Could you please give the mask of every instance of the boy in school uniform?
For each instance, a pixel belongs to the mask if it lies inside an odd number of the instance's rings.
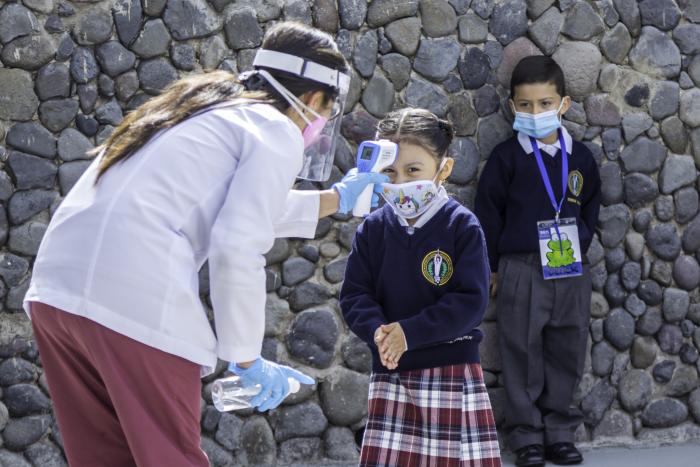
[[[497,311],[506,401],[504,426],[510,447],[516,454],[516,466],[541,467],[547,459],[558,465],[580,464],[583,459],[574,444],[574,432],[583,419],[580,410],[572,406],[573,395],[583,373],[590,314],[591,282],[585,254],[591,242],[598,216],[600,200],[600,178],[595,160],[586,146],[573,140],[561,123],[561,117],[571,105],[570,97],[566,96],[563,71],[552,58],[543,56],[530,56],[520,61],[512,73],[509,105],[515,114],[514,127],[516,135],[498,145],[491,154],[482,172],[477,191],[475,212],[484,229],[492,274],[491,295],[497,297]]]

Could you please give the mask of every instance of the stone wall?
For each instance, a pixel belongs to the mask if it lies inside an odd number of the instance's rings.
[[[353,165],[356,144],[373,134],[373,124],[393,107],[420,106],[453,120],[458,136],[451,151],[457,161],[449,186],[451,193],[470,207],[478,174],[493,146],[511,134],[508,111],[504,105],[509,74],[519,58],[531,54],[550,54],[563,66],[574,105],[564,118],[570,133],[590,147],[601,166],[603,201],[598,233],[589,253],[594,279],[589,357],[576,399],[586,418],[577,435],[582,442],[634,444],[700,438],[700,392],[698,380],[700,337],[700,223],[697,172],[700,162],[700,13],[699,0],[449,0],[338,0],[3,0],[0,11],[0,152],[3,168],[0,172],[0,295],[4,307],[0,316],[0,465],[65,466],[46,386],[27,320],[20,310],[33,259],[52,211],[87,166],[85,151],[104,140],[127,113],[181,75],[220,68],[236,71],[247,70],[267,26],[281,19],[295,19],[332,32],[355,70],[332,182]],[[271,414],[220,414],[213,409],[207,385],[203,392],[202,442],[215,465],[302,461],[327,465],[333,460],[351,461],[357,457],[356,441],[362,437],[370,356],[366,347],[348,332],[338,311],[337,294],[357,220],[338,216],[321,221],[314,241],[280,240],[268,255],[268,296],[265,356],[301,367],[319,380],[316,388],[304,390]],[[484,324],[483,365],[498,422],[503,420],[503,395],[494,311],[491,307]],[[207,274],[202,271],[202,293],[206,302]]]

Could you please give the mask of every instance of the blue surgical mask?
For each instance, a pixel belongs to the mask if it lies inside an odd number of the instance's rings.
[[[533,137],[537,139],[541,139],[546,137],[561,127],[561,120],[558,115],[563,105],[563,99],[558,109],[550,111],[533,114],[515,111],[515,119],[513,125],[513,129]]]

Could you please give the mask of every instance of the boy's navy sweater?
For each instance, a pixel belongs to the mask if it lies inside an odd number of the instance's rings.
[[[476,327],[481,323],[487,305],[490,273],[483,232],[474,214],[451,198],[445,205],[423,226],[409,235],[405,227],[400,224],[390,206],[386,205],[366,218],[357,231],[348,260],[345,277],[340,296],[340,305],[346,321],[351,330],[370,346],[373,356],[373,369],[376,373],[389,371],[381,363],[373,337],[379,325],[399,322],[406,337],[408,349],[399,360],[397,371],[431,368],[455,364],[479,362],[478,347],[483,335]],[[423,274],[422,265],[425,258],[438,249],[452,261],[452,277],[440,285],[432,284]]]
[[[540,174],[534,153],[526,154],[515,136],[500,144],[493,150],[480,177],[475,204],[475,212],[485,233],[491,270],[497,272],[499,256],[507,254],[539,252],[537,221],[552,220],[555,214]],[[560,218],[573,217],[577,220],[581,250],[585,253],[590,245],[598,217],[600,204],[600,177],[596,163],[590,151],[584,144],[574,141],[572,150],[568,157],[569,174],[578,171],[583,178],[582,190],[577,197],[568,186]],[[557,202],[561,199],[562,187],[561,174],[562,166],[561,150],[553,158],[543,152],[542,156]]]

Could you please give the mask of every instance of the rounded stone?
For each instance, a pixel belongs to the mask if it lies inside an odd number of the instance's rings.
[[[601,50],[609,61],[618,64],[622,64],[626,57],[632,45],[632,39],[628,30],[622,23],[619,23],[604,35],[600,43]]]
[[[680,397],[685,395],[697,388],[699,384],[698,373],[695,367],[683,365],[676,368],[676,369],[670,382],[667,387],[666,394],[672,397]]]
[[[457,41],[452,38],[441,38],[437,39],[423,39],[420,43],[418,51],[414,59],[413,64],[414,70],[429,79],[435,81],[443,81],[456,66],[459,59],[460,51],[460,47]]]
[[[673,198],[674,198],[675,212],[676,219],[679,223],[684,224],[692,220],[700,209],[700,198],[697,191],[692,187],[687,187],[679,190],[674,193]]]
[[[163,19],[174,38],[180,41],[208,36],[221,29],[221,16],[216,14],[216,12],[210,8],[206,0],[169,0],[166,7],[163,15]]]
[[[70,76],[68,67],[64,63],[52,62],[42,68],[38,71],[35,84],[38,97],[42,100],[46,100],[57,97],[68,97],[70,94]],[[0,78],[0,84],[5,80]],[[6,78],[11,80],[11,75]]]
[[[623,309],[613,309],[605,320],[604,329],[605,336],[608,341],[619,350],[626,350],[632,345],[635,333],[635,322],[633,317]]]
[[[231,9],[226,17],[224,29],[228,45],[233,49],[249,49],[257,47],[261,44],[263,36],[263,31],[258,22],[256,12],[252,7],[245,6]]]
[[[394,88],[391,82],[379,73],[375,73],[367,84],[362,94],[362,104],[368,112],[379,118],[383,117],[392,109],[394,102]]]
[[[607,410],[615,399],[615,390],[606,379],[599,381],[583,399],[581,402],[581,409],[584,415],[585,422],[594,426],[598,424]]]
[[[649,228],[653,217],[651,211],[647,209],[637,210],[634,215],[633,226],[636,231],[641,233],[645,233]]]
[[[643,26],[644,25],[651,25],[663,31],[668,31],[674,28],[680,20],[681,14],[677,6],[673,0],[641,0],[638,3]]]
[[[599,169],[601,182],[601,202],[605,205],[609,205],[619,203],[623,201],[623,185],[622,181],[621,170],[618,164],[613,162],[610,162],[605,164]]]
[[[347,264],[347,257],[345,257],[332,262],[327,264],[324,268],[324,277],[331,283],[339,283],[344,280],[345,272]]]
[[[618,106],[612,101],[608,95],[602,94],[594,94],[585,98],[584,107],[587,115],[588,123],[592,125],[607,126],[616,126],[620,124],[621,120],[621,115]]]
[[[157,58],[150,60],[140,62],[138,69],[138,75],[141,86],[144,91],[151,94],[158,94],[167,86],[178,78],[178,74],[174,67],[164,58]]]
[[[359,450],[355,440],[353,432],[349,428],[341,427],[331,427],[324,433],[324,448],[327,456],[331,459],[339,461],[357,461],[359,458]]]
[[[619,246],[608,250],[605,253],[605,261],[608,272],[618,272],[625,262],[625,251],[623,247]]]
[[[36,415],[10,420],[3,432],[4,445],[8,448],[17,451],[21,451],[40,439],[47,431],[51,424],[51,418],[47,415]]]
[[[59,132],[68,126],[74,119],[78,112],[79,104],[77,100],[71,99],[52,99],[42,103],[39,108],[39,116],[42,123],[46,128],[54,132]]]
[[[680,97],[680,89],[678,83],[670,81],[660,81],[654,86],[649,106],[650,115],[656,120],[660,120],[676,113],[679,107]]]
[[[409,57],[414,55],[417,51],[421,35],[421,21],[417,18],[405,18],[393,22],[385,27],[385,33],[395,50],[402,55]],[[373,7],[376,1],[371,4]]]
[[[421,0],[420,5],[420,10],[423,29],[428,37],[439,37],[451,34],[457,28],[457,16],[454,10],[446,0]]]
[[[652,337],[636,337],[630,352],[631,360],[632,365],[636,368],[645,369],[654,364],[658,350],[658,346]]]
[[[562,32],[569,37],[575,40],[588,40],[600,34],[605,30],[602,18],[593,8],[588,2],[574,2],[573,6],[567,13]]]
[[[627,290],[632,291],[636,289],[640,282],[641,278],[641,267],[639,263],[633,262],[626,262],[622,268],[620,275],[622,283]]]
[[[341,353],[345,364],[351,369],[363,373],[367,373],[371,372],[372,358],[370,350],[367,344],[354,334],[349,334],[341,346]],[[0,378],[2,374],[0,371]]]
[[[245,419],[240,435],[241,449],[239,453],[241,461],[245,464],[262,465],[271,465],[275,463],[276,459],[277,447],[272,430],[264,416],[254,415]]]
[[[656,199],[659,193],[657,182],[647,175],[640,173],[632,173],[624,177],[624,196],[626,204],[633,208],[638,208],[647,204]]]
[[[97,77],[99,72],[99,68],[94,55],[90,49],[85,47],[77,47],[71,56],[70,67],[71,76],[75,82],[82,84],[87,83]]]
[[[672,78],[679,75],[681,68],[681,58],[680,51],[671,38],[654,27],[644,26],[640,37],[636,44],[631,50],[629,54],[629,60],[635,70],[652,76],[656,76],[666,78]]]
[[[480,120],[477,131],[477,142],[482,159],[486,159],[492,152],[495,147],[506,139],[512,136],[512,126],[498,113],[494,113]]]
[[[86,170],[91,163],[88,159],[83,161],[66,162],[60,165],[58,172],[59,182],[61,193],[63,196],[67,195],[70,190]]]
[[[403,89],[409,81],[411,69],[411,61],[406,57],[397,53],[390,53],[381,57],[380,64],[386,75],[393,84],[396,90]]]
[[[656,259],[651,266],[649,277],[663,286],[670,286],[672,279],[672,263]]]
[[[683,234],[682,241],[683,248],[686,252],[691,253],[697,252],[700,248],[700,215],[698,215],[686,228]]]
[[[634,412],[643,409],[649,401],[652,395],[652,379],[646,371],[639,369],[633,369],[624,373],[619,382],[618,391],[622,407],[629,412]]]
[[[638,297],[638,295],[633,293],[628,296],[625,301],[624,307],[632,316],[636,317],[640,317],[645,313],[647,308],[645,303]]]
[[[664,324],[658,332],[657,339],[660,349],[667,354],[676,355],[679,353],[683,340],[682,332],[678,326],[670,324]]]
[[[628,414],[621,410],[611,409],[605,415],[599,424],[593,429],[593,436],[595,440],[611,438],[616,439],[622,438],[626,439],[634,437],[634,429],[632,419]]]
[[[418,10],[418,0],[410,0],[399,2],[392,0],[374,0],[369,5],[367,13],[367,24],[373,28],[379,27],[398,19],[410,16],[415,16]]]
[[[445,116],[449,100],[448,97],[441,87],[417,77],[412,77],[405,92],[405,96],[406,104],[413,107],[424,108],[432,112],[441,118]]]
[[[195,50],[191,45],[187,44],[173,44],[170,50],[170,56],[173,63],[178,69],[185,71],[192,71],[195,67],[196,63]]]
[[[700,89],[694,88],[689,90],[681,92],[679,117],[684,123],[691,127],[700,127]]]
[[[360,421],[367,415],[367,402],[369,383],[369,376],[339,367],[335,372],[324,380],[320,385],[319,396],[324,412],[330,423],[339,426],[348,426]]]
[[[85,12],[79,16],[78,20],[73,29],[73,35],[77,43],[81,45],[94,45],[99,44],[108,40],[112,33],[113,22],[112,15],[107,11],[100,9],[93,9]]]
[[[72,128],[67,128],[61,132],[61,134],[58,140],[58,156],[64,161],[71,161],[81,159],[88,159],[91,157],[86,153],[93,148],[93,145],[88,138],[78,131]]]
[[[0,10],[0,43],[7,43],[16,38],[29,35],[38,32],[40,28],[39,22],[37,21],[36,16],[21,4],[10,3]]]
[[[515,67],[524,57],[535,55],[542,55],[542,53],[535,44],[525,37],[521,37],[508,44],[503,50],[501,59],[497,66],[496,75],[500,84],[508,90],[510,86],[510,78]],[[490,67],[496,67],[492,59],[485,50],[486,55],[489,56],[489,63]]]
[[[561,44],[552,56],[555,61],[561,66],[565,76],[565,83],[568,94],[574,99],[579,100],[584,98],[594,92],[596,87],[596,80],[601,66],[602,56],[598,48],[593,43],[573,41]]]
[[[609,306],[607,301],[603,295],[597,292],[592,292],[591,303],[591,316],[594,318],[603,318],[608,315],[609,310]]]
[[[698,351],[692,344],[684,343],[681,347],[679,354],[682,362],[688,364],[695,364],[698,360],[699,356]]]
[[[625,301],[627,294],[622,285],[618,273],[609,274],[605,283],[604,292],[606,298],[611,306],[621,306]]]
[[[9,219],[12,225],[18,225],[25,222],[35,215],[42,211],[49,208],[57,195],[55,192],[47,190],[28,190],[16,192],[10,199],[8,207]]]
[[[291,406],[284,406],[272,413],[270,419],[276,441],[280,442],[297,437],[303,437],[320,436],[325,430],[328,425],[328,421],[319,405],[313,401],[303,402],[303,403]]]
[[[489,30],[498,41],[505,46],[517,38],[526,34],[528,23],[526,12],[526,3],[520,0],[504,0],[503,2],[499,2],[494,6],[489,23]]]
[[[676,227],[670,224],[660,224],[651,228],[646,235],[646,242],[650,249],[660,258],[669,261],[676,259],[681,251],[681,241],[677,234]]]
[[[12,417],[22,417],[28,415],[44,413],[51,409],[51,404],[49,400],[36,385],[21,383],[6,388],[3,392],[3,400],[9,412]]]
[[[13,357],[2,361],[0,364],[0,386],[10,386],[22,383],[31,383],[35,382],[38,376],[37,369],[35,365],[21,358]]]
[[[53,188],[55,182],[57,171],[57,167],[52,161],[39,157],[26,154],[20,152],[12,151],[7,160],[7,165],[18,189],[45,188],[49,189]]]
[[[616,352],[616,351],[611,345],[604,341],[603,341],[593,345],[591,352],[591,365],[593,373],[598,376],[603,377],[608,375],[611,373]]]
[[[676,399],[668,398],[663,398],[650,403],[644,410],[641,416],[642,425],[654,428],[665,428],[677,425],[684,421],[688,415],[688,409],[683,403]]]
[[[652,374],[655,380],[660,383],[664,384],[668,383],[671,379],[676,366],[676,362],[669,360],[664,360],[654,366]]]
[[[338,323],[331,312],[327,310],[308,310],[301,313],[296,317],[286,338],[287,345],[291,355],[306,364],[321,368],[327,368],[332,362],[335,351],[335,346],[339,333]]]
[[[52,60],[55,56],[57,51],[53,41],[49,35],[45,33],[40,33],[19,37],[6,44],[2,49],[0,57],[5,65],[10,68],[18,68],[31,71],[38,69]]]
[[[690,395],[688,399],[688,406],[692,415],[696,421],[696,422],[700,422],[700,390],[694,390]]]
[[[684,186],[693,184],[696,180],[695,171],[695,164],[692,157],[688,156],[670,155],[666,159],[662,170],[659,176],[659,183],[662,193],[669,194]]]
[[[215,437],[216,441],[230,451],[239,449],[241,445],[240,433],[244,422],[240,417],[229,413],[222,413],[219,422]]]
[[[700,265],[698,265],[698,261],[692,256],[681,255],[674,263],[673,270],[673,277],[677,285],[682,289],[690,291],[696,288],[700,285]]]
[[[282,266],[282,274],[283,284],[287,286],[292,286],[302,282],[313,276],[315,269],[314,263],[304,258],[294,257],[285,261]]]
[[[340,24],[344,29],[355,30],[361,27],[365,20],[367,12],[367,2],[363,0],[339,0],[338,5]]]
[[[358,73],[363,77],[368,78],[372,76],[377,62],[378,46],[378,42],[377,33],[374,31],[368,31],[360,36],[357,41],[355,49],[353,53],[353,63]]]
[[[485,42],[488,34],[488,23],[479,17],[473,12],[469,11],[464,16],[460,17],[458,25],[458,33],[460,41],[469,44],[476,44]]]
[[[488,56],[482,51],[476,47],[466,48],[458,64],[458,69],[465,89],[477,89],[485,84],[490,72],[490,64]]]
[[[550,8],[532,24],[529,29],[529,35],[537,46],[546,54],[551,54],[556,48],[561,30],[564,25],[565,19],[564,15],[556,8]]]

